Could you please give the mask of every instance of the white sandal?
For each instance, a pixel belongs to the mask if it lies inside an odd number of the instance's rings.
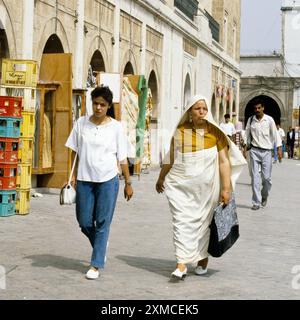
[[[173,272],[172,272],[171,276],[176,278],[179,279],[183,280],[186,276],[187,272],[187,266],[184,271],[180,271],[180,269],[179,268],[175,268],[177,269]]]

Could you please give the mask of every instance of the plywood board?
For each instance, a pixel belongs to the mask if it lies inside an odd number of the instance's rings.
[[[54,165],[54,174],[45,175],[43,180],[45,184],[43,187],[47,187],[60,188],[63,180],[66,180],[70,171],[71,163],[71,152],[64,146],[72,127],[72,54],[43,54],[42,59],[39,78],[41,83],[46,82],[57,81],[61,84],[56,91],[56,110],[55,133]]]

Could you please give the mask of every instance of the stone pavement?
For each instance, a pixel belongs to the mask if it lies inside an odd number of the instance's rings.
[[[172,240],[171,217],[165,195],[158,195],[154,190],[158,169],[151,170],[149,174],[142,174],[140,180],[134,177],[134,198],[128,204],[123,197],[123,181],[121,187],[111,231],[107,264],[99,279],[91,281],[85,279],[84,274],[88,268],[91,249],[88,241],[78,228],[74,213],[74,206],[59,206],[57,194],[47,194],[40,198],[31,198],[31,214],[23,216],[0,217],[0,265],[6,269],[6,290],[0,282],[0,299],[158,299],[300,299],[300,199],[299,195],[300,177],[300,161],[284,159],[284,163],[273,165],[273,188],[266,208],[255,211],[250,210],[251,204],[250,178],[246,167],[237,184],[236,195],[240,225],[240,237],[236,244],[222,258],[210,258],[208,275],[202,276],[193,275],[192,266],[186,279],[177,283],[169,283],[169,277],[175,266]]]

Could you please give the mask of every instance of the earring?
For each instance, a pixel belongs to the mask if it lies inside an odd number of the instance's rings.
[[[192,123],[192,116],[190,112],[189,115],[189,122]]]

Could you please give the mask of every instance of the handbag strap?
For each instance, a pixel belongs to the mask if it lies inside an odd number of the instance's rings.
[[[68,182],[68,186],[71,182],[72,178],[75,167],[76,162],[77,158],[77,155],[79,154],[76,153],[72,166],[72,167],[69,178]]]

